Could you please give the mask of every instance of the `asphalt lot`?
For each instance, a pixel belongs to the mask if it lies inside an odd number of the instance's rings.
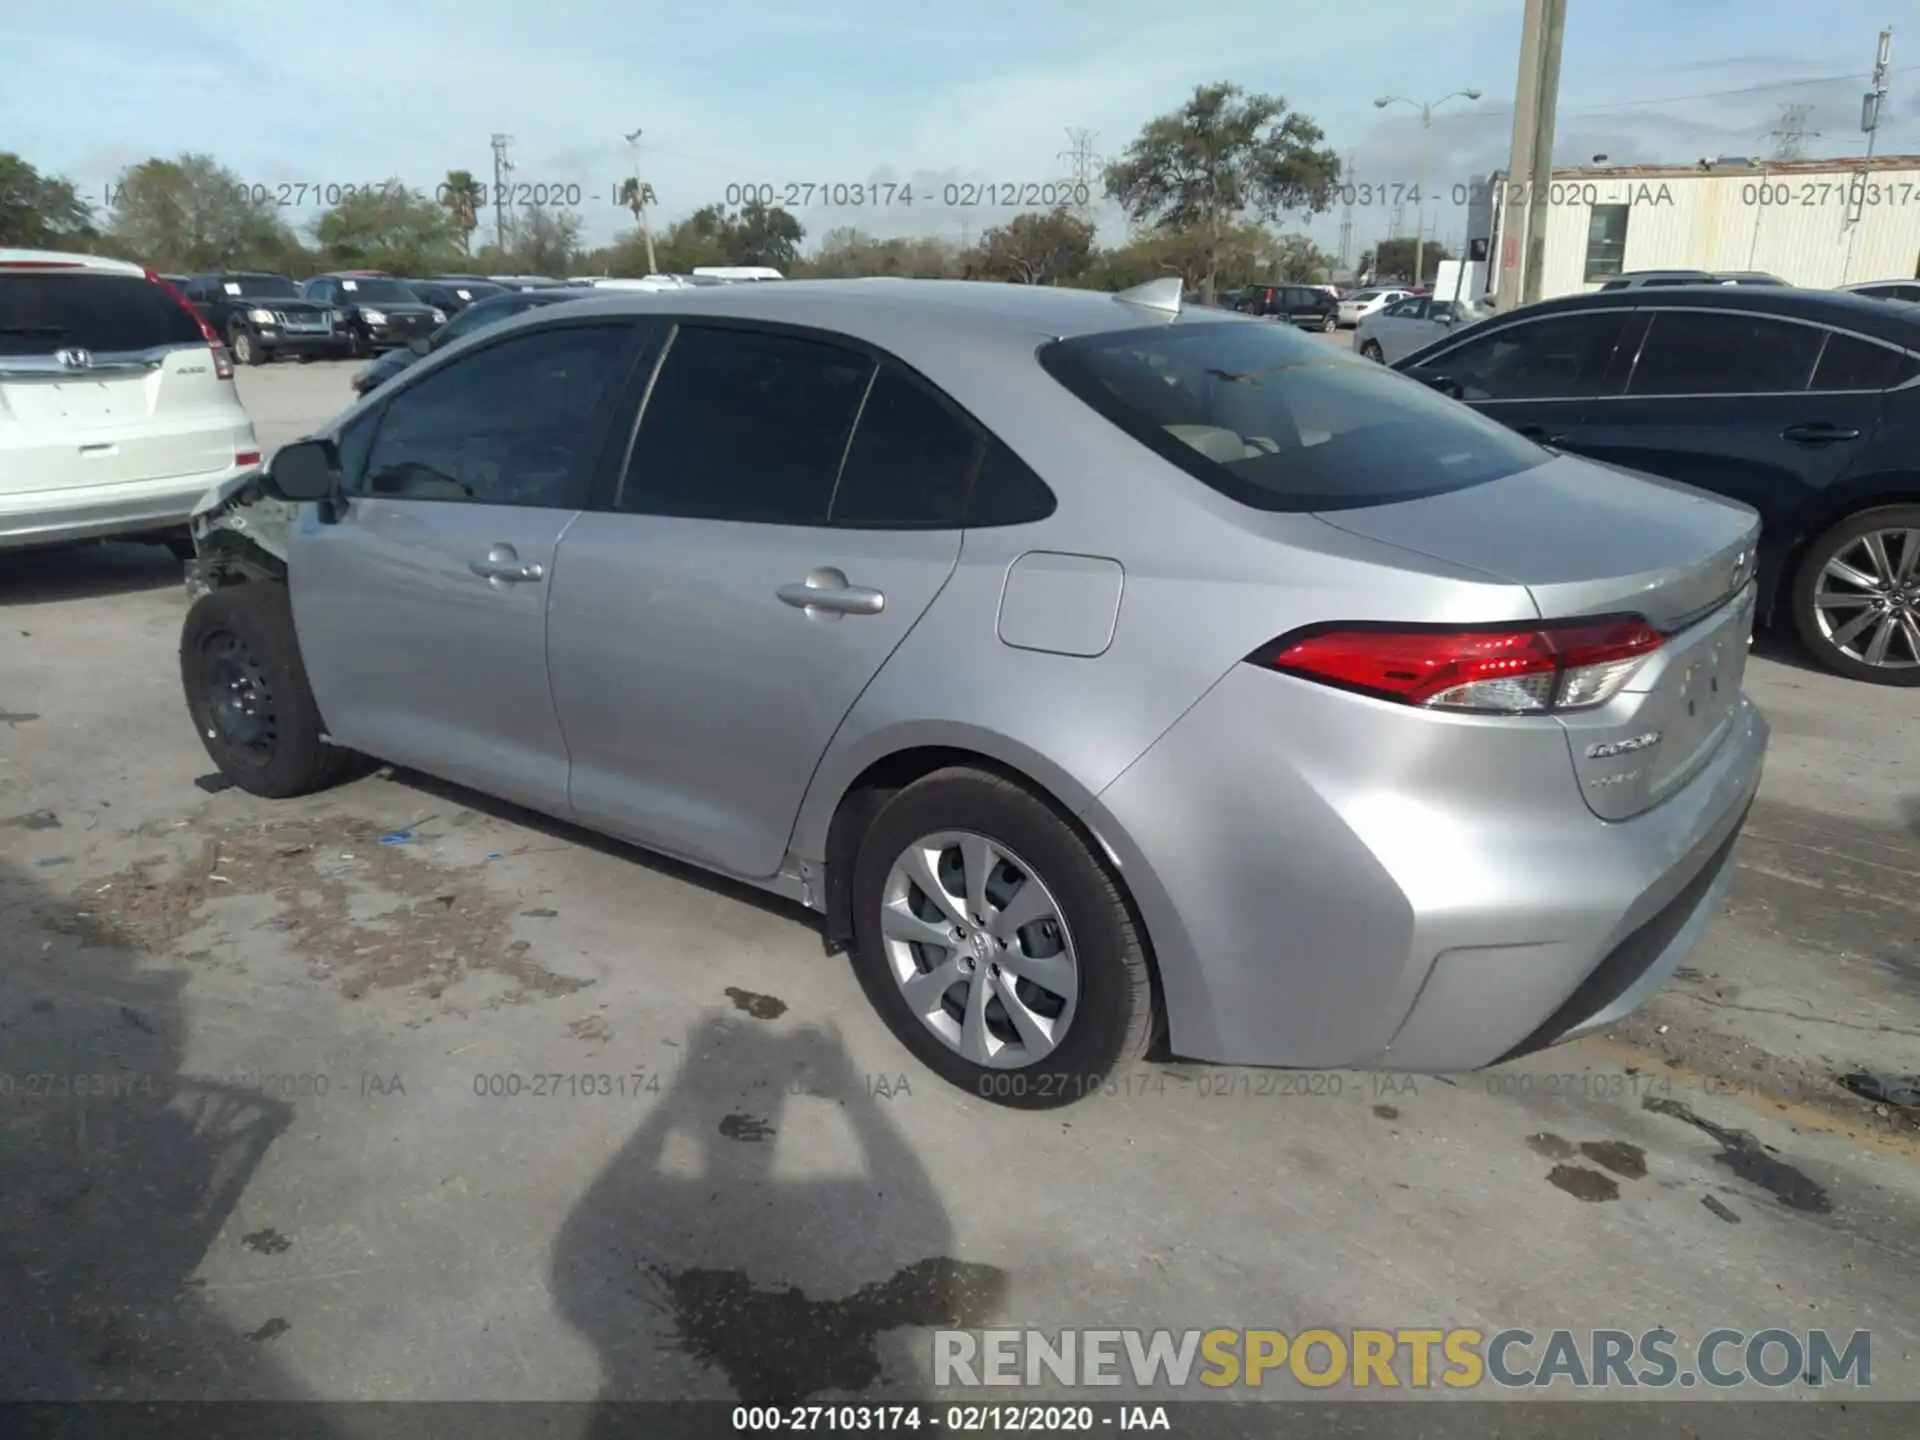
[[[1763,639],[1748,678],[1776,738],[1726,911],[1674,984],[1621,1030],[1497,1070],[1451,1080],[1329,1075],[1313,1081],[1173,1065],[1063,1113],[1010,1113],[945,1088],[896,1046],[805,913],[413,774],[379,774],[332,793],[280,805],[195,786],[210,770],[180,703],[175,647],[186,600],[161,551],[110,545],[0,563],[0,1397],[762,1398],[805,1376],[817,1399],[924,1392],[932,1368],[927,1326],[1531,1328],[1871,1330],[1874,1397],[1920,1399],[1920,1127],[1835,1083],[1855,1068],[1920,1075],[1920,694],[1853,685],[1804,667],[1788,644]],[[242,371],[242,390],[268,448],[298,435],[348,399],[345,363]],[[89,1077],[50,1096],[28,1076]],[[1808,1397],[1800,1384],[1740,1398]]]

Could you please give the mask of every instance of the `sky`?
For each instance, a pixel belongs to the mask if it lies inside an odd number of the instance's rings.
[[[982,203],[981,185],[1029,188],[1072,180],[1071,131],[1089,132],[1092,153],[1115,159],[1151,118],[1177,108],[1197,85],[1228,80],[1310,117],[1379,200],[1354,207],[1350,242],[1357,251],[1393,229],[1392,199],[1422,187],[1429,234],[1458,244],[1466,182],[1506,163],[1523,10],[1519,0],[1374,0],[1351,27],[1334,11],[1241,0],[1173,7],[1159,0],[714,0],[699,4],[577,0],[552,9],[493,0],[84,0],[20,4],[0,14],[0,146],[76,183],[97,204],[121,168],[152,155],[209,152],[304,228],[327,190],[396,178],[429,194],[450,168],[493,176],[492,135],[510,135],[511,186],[572,204],[593,244],[631,227],[613,192],[636,162],[657,196],[656,225],[762,188],[795,209],[812,245],[833,227],[967,240],[1018,212]],[[1899,21],[1889,0],[1572,1],[1565,37],[1555,163],[1692,162],[1708,155],[1768,155],[1787,106],[1801,106],[1806,156],[1859,156],[1859,111],[1881,26]],[[1920,23],[1896,35],[1880,154],[1920,151]],[[1338,212],[1281,222],[1337,249]],[[1424,131],[1415,104],[1376,105],[1382,95],[1422,102],[1448,96]],[[1116,208],[1096,209],[1107,242],[1124,232]],[[867,204],[823,205],[830,186]],[[1406,202],[1399,233],[1411,233],[1418,207]]]

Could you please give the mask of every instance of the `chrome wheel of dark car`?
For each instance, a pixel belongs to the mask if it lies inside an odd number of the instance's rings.
[[[279,736],[278,717],[267,669],[242,638],[230,633],[215,633],[205,638],[201,652],[201,676],[207,716],[207,738],[220,741],[233,750],[263,764],[270,759]]]
[[[1322,333],[1333,333],[1337,328],[1337,316],[1329,315],[1324,317],[1319,327]]]
[[[1842,655],[1861,664],[1894,670],[1920,669],[1920,528],[1890,528],[1870,530],[1843,543],[1823,565],[1814,584],[1813,607],[1821,635]]]

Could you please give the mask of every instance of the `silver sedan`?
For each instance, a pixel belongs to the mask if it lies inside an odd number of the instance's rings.
[[[1473,302],[1444,300],[1427,297],[1407,297],[1361,321],[1355,329],[1354,348],[1361,357],[1391,365],[1413,352],[1465,326],[1489,317],[1494,312]]]
[[[422,359],[310,439],[280,449],[263,480],[279,526],[221,526],[212,496],[179,654],[187,711],[221,772],[255,795],[291,798],[348,779],[366,756],[433,774],[652,849],[810,908],[887,1024],[929,1070],[989,1102],[1046,1107],[1088,1096],[1154,1046],[1214,1063],[1460,1071],[1614,1023],[1663,983],[1716,911],[1761,768],[1768,727],[1743,694],[1758,517],[1747,507],[1542,448],[1425,386],[1271,322],[1182,305],[1177,280],[1116,296],[1060,288],[865,279],[719,287],[577,300],[503,322]]]

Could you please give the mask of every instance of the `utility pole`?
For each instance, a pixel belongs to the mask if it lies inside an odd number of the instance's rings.
[[[1350,274],[1350,265],[1352,260],[1354,173],[1354,159],[1350,151],[1342,170],[1343,184],[1343,200],[1339,233],[1339,274],[1344,281]]]
[[[1780,122],[1770,134],[1774,146],[1771,159],[1780,160],[1792,160],[1802,158],[1806,138],[1817,138],[1820,132],[1807,132],[1806,123],[1813,110],[1811,104],[1783,104]]]
[[[639,153],[642,128],[623,135],[629,149],[631,163],[630,200],[643,235],[649,276],[658,272],[655,248],[646,204],[651,189],[641,177]]]
[[[1468,88],[1431,101],[1418,102],[1397,96],[1383,96],[1375,100],[1376,107],[1383,109],[1396,103],[1409,105],[1419,111],[1421,120],[1420,174],[1416,177],[1415,192],[1416,211],[1415,256],[1413,284],[1417,287],[1424,282],[1423,268],[1425,237],[1424,209],[1426,173],[1430,159],[1431,145],[1430,132],[1434,110],[1453,98],[1462,98],[1472,102],[1480,100],[1481,91],[1476,88]]]
[[[1848,246],[1842,280],[1843,285],[1851,280],[1854,255],[1869,188],[1880,118],[1888,88],[1893,30],[1889,26],[1879,33],[1871,90],[1862,96],[1861,129],[1868,136],[1865,156],[1859,177],[1853,189],[1848,210]]]
[[[1093,146],[1099,132],[1071,127],[1066,130],[1070,143],[1070,148],[1058,154],[1057,158],[1068,163],[1070,181],[1078,189],[1084,186],[1085,201],[1076,199],[1071,208],[1075,215],[1084,222],[1092,223],[1094,197],[1098,192],[1099,158]]]
[[[1540,298],[1559,77],[1565,25],[1566,0],[1526,0],[1509,164],[1506,173],[1507,194],[1500,218],[1501,252],[1498,262],[1497,306],[1503,312]],[[1517,204],[1512,192],[1519,191]]]
[[[512,142],[512,137],[496,132],[491,138],[494,166],[494,185],[493,198],[496,215],[496,245],[503,258],[506,247],[506,207],[507,185],[505,177],[515,168],[508,157],[508,148]]]

